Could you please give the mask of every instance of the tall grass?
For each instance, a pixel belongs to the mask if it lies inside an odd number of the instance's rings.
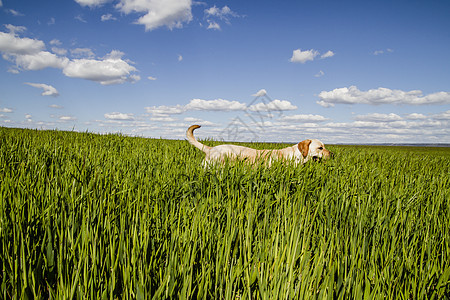
[[[200,166],[204,155],[186,142],[81,133],[0,128],[0,273],[1,298],[128,299],[166,298],[271,299],[292,298],[369,299],[374,298],[433,299],[450,298],[450,149],[340,146],[329,147],[337,157],[324,164],[310,163],[296,168],[277,163],[270,168],[250,167],[238,162],[206,170]]]

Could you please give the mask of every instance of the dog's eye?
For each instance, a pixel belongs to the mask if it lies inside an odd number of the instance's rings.
[[[320,147],[317,149],[322,150],[323,150],[323,147]]]

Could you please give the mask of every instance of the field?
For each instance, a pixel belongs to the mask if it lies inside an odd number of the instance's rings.
[[[262,166],[252,167],[236,163],[206,170],[200,166],[204,155],[185,141],[177,141],[84,133],[0,128],[0,298],[117,299],[159,299],[182,298],[231,299],[364,299],[442,299],[450,296],[450,148],[350,146],[328,146],[337,155],[326,163],[311,162],[296,168],[277,163],[270,168]],[[253,147],[282,147],[276,144],[252,144]],[[204,141],[213,146],[214,141]]]

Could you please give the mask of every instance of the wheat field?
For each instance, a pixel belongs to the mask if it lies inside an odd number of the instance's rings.
[[[309,162],[299,168],[276,162],[270,169],[263,166],[252,167],[239,162],[208,169],[201,168],[203,154],[185,141],[181,141],[58,131],[41,131],[0,127],[0,298],[9,299],[261,299],[440,299],[450,297],[450,148],[350,146],[334,145],[326,147],[335,153],[335,158],[324,163]],[[254,143],[245,145],[257,148],[282,147],[286,145]],[[211,146],[217,142],[203,141]]]

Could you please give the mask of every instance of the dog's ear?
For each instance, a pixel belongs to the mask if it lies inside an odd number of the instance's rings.
[[[312,141],[308,139],[309,140],[305,140],[299,143],[298,146],[299,151],[302,153],[303,157],[307,157],[309,150],[309,146]]]

